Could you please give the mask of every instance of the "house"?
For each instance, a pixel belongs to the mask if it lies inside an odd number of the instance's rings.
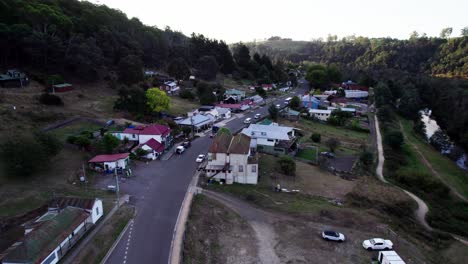
[[[319,120],[323,121],[327,121],[331,115],[332,111],[332,110],[313,109],[312,109],[310,109],[309,112],[310,117],[313,117]]]
[[[220,118],[224,119],[228,119],[231,118],[231,110],[228,108],[226,108],[216,107],[216,109],[220,117]]]
[[[16,70],[9,70],[4,74],[0,74],[0,87],[23,87],[28,85],[29,83],[29,79],[25,73],[20,72]]]
[[[262,90],[269,91],[273,90],[274,86],[273,84],[263,84],[260,86],[264,89]]]
[[[245,98],[245,93],[246,92],[235,89],[230,89],[226,91],[224,95],[225,101],[226,102],[234,100],[234,102],[228,102],[230,103],[234,103],[239,102],[243,99]]]
[[[176,82],[172,81],[165,81],[163,85],[161,85],[160,89],[164,91],[168,94],[172,95],[177,93],[180,89]]]
[[[310,109],[317,109],[320,104],[320,100],[316,99],[314,96],[308,95],[304,95],[306,96],[302,96],[301,101],[303,106]]]
[[[369,96],[369,92],[368,91],[354,90],[345,90],[345,97],[348,98],[352,98],[356,99],[363,98],[367,98]]]
[[[2,263],[7,264],[33,263],[48,264],[54,264],[59,262],[63,257],[98,220],[102,217],[104,212],[101,199],[88,199],[65,197],[57,198],[49,202],[48,209],[44,213],[39,216],[29,220],[22,225],[25,231],[23,237],[7,249],[2,259]]]
[[[258,161],[254,150],[251,149],[251,138],[243,134],[237,134],[235,137],[227,133],[221,133],[215,137],[208,151],[208,162],[205,168],[207,177],[230,184],[234,183],[251,184],[257,184],[258,180]]]
[[[252,104],[257,105],[265,105],[265,101],[264,98],[258,95],[255,95],[246,99],[249,100]]]
[[[171,134],[171,130],[168,126],[157,124],[153,124],[149,125],[142,125],[134,127],[127,127],[124,131],[118,132],[112,132],[110,133],[119,139],[123,141],[126,137],[130,141],[135,141],[139,143],[137,144],[142,144],[146,143],[149,139],[154,139],[165,146],[165,149],[169,149],[172,145],[173,140]]]
[[[142,144],[140,144],[136,146],[132,149],[132,153],[137,154],[137,150],[140,149],[144,150],[147,153],[142,157],[150,160],[154,160],[164,153],[165,147],[165,146],[156,140],[152,138]]]
[[[348,112],[353,113],[351,114],[356,115],[356,109],[354,108],[349,108],[344,107],[340,108],[341,111]]]
[[[218,111],[218,110],[219,109],[214,106],[202,106],[198,109],[198,113],[208,116],[209,115],[213,117],[214,121],[216,121],[220,119],[221,118]],[[189,115],[190,117],[190,114]]]
[[[216,107],[220,108],[224,108],[228,109],[232,112],[241,112],[242,106],[241,104],[217,104]]]
[[[113,173],[115,169],[125,169],[130,166],[129,165],[129,153],[121,153],[117,154],[99,155],[98,155],[88,161],[92,169],[100,171],[104,171],[107,173]]]
[[[199,115],[194,115],[185,119],[177,121],[176,122],[179,126],[183,126],[192,128],[197,132],[199,132],[205,130],[209,128],[213,125],[213,119],[209,117],[204,115],[198,114]]]
[[[252,124],[248,127],[243,129],[241,133],[248,136],[252,138],[252,145],[260,152],[275,154],[286,154],[295,149],[295,144],[297,140],[295,133],[295,128],[275,125],[268,125]]]
[[[281,110],[280,115],[288,119],[288,120],[295,121],[299,120],[300,114],[300,112],[294,110],[288,107],[285,108]]]

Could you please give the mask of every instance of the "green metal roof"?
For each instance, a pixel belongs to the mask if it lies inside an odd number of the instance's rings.
[[[262,120],[263,121],[257,123],[257,124],[264,125],[270,125],[274,122],[273,121],[269,119],[266,119]]]
[[[245,94],[245,92],[235,89],[229,89],[231,90],[227,90],[226,93],[226,94],[235,95],[241,95]]]
[[[39,262],[46,257],[69,235],[90,215],[88,213],[81,209],[73,207],[67,207],[59,213],[53,218],[47,221],[35,228],[28,234],[24,237],[23,243],[10,252],[3,258],[3,262],[24,263],[32,263]]]

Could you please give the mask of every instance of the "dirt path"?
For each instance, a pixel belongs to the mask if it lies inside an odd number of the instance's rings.
[[[262,264],[277,264],[281,263],[279,258],[274,249],[277,243],[276,234],[272,225],[273,215],[260,209],[254,207],[245,202],[239,200],[235,198],[222,194],[206,190],[202,192],[209,197],[214,199],[223,204],[237,213],[249,223],[252,227],[254,229],[257,240],[259,258]]]
[[[458,192],[452,185],[448,184],[442,176],[433,168],[432,164],[428,161],[424,155],[420,150],[417,145],[408,140],[407,136],[404,132],[403,127],[401,121],[399,121],[400,130],[403,132],[405,139],[418,154],[420,156],[421,160],[425,165],[428,169],[429,168],[433,175],[440,179],[451,191],[454,194],[459,198],[465,202],[468,202],[468,199],[463,195]]]

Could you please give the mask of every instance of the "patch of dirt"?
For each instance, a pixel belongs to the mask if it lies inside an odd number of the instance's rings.
[[[243,263],[257,263],[259,262],[255,236],[252,227],[236,213],[217,202],[202,195],[197,195],[192,205],[191,211],[187,225],[184,242],[183,259],[183,263],[199,264],[222,263],[232,264]]]

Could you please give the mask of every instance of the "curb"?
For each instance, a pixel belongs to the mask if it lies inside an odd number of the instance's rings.
[[[133,224],[134,218],[133,218],[131,219],[130,219],[124,228],[121,232],[118,237],[114,242],[110,249],[108,251],[105,256],[101,261],[100,264],[102,264],[106,263],[110,256],[112,254],[116,247],[119,243],[123,236],[125,234],[129,227],[132,222]]]

